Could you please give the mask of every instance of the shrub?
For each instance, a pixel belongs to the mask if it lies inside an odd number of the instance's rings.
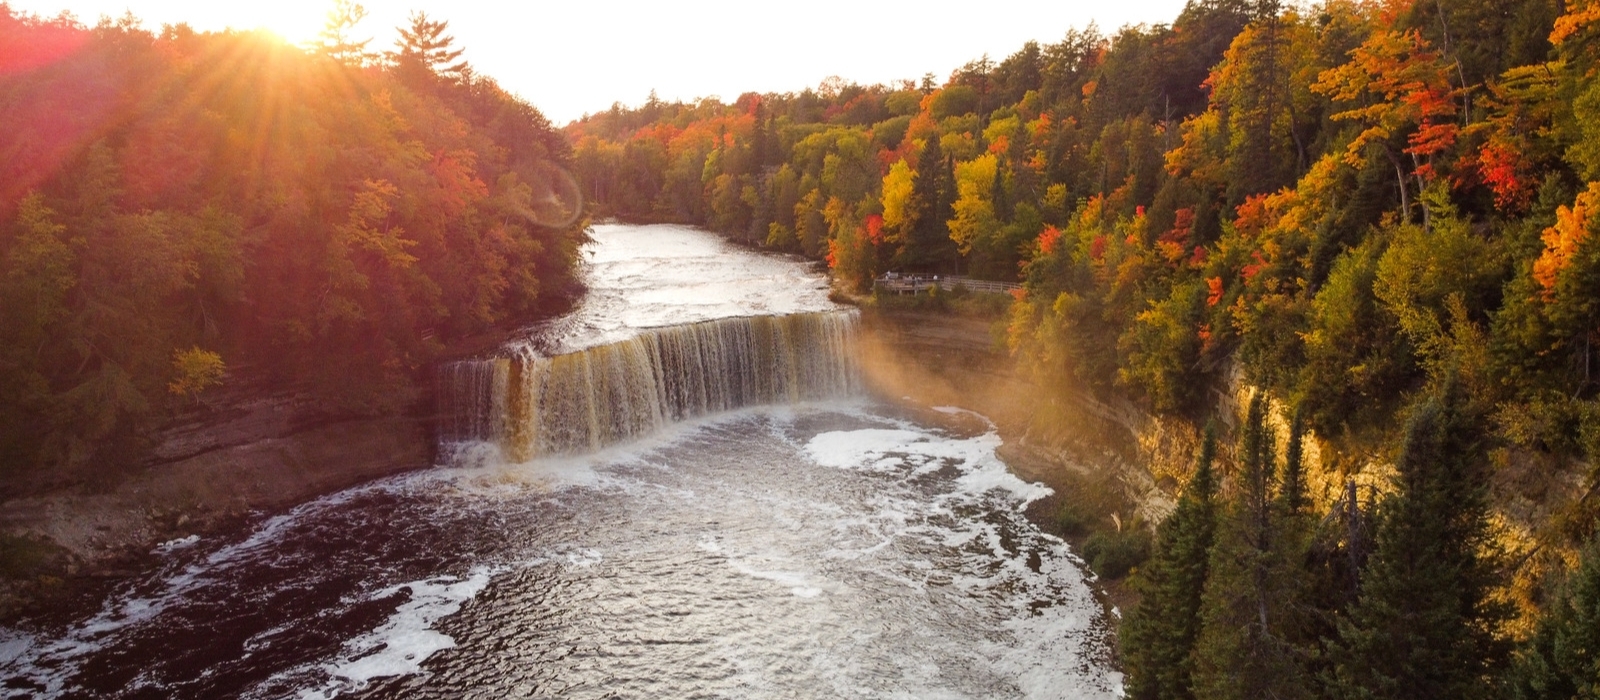
[[[1151,538],[1149,533],[1144,527],[1134,526],[1121,531],[1099,531],[1091,535],[1082,546],[1082,555],[1096,573],[1103,579],[1111,580],[1123,578],[1135,567],[1144,562],[1150,556]]]

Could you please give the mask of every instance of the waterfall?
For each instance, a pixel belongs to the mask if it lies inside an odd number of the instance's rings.
[[[440,369],[438,393],[442,418],[439,426],[441,443],[493,441],[512,459],[523,461],[539,455],[580,453],[641,437],[677,421],[742,407],[848,396],[859,390],[853,350],[858,313],[844,311],[732,318],[645,330],[626,340],[548,358],[525,346],[509,347],[504,356],[451,363]]]

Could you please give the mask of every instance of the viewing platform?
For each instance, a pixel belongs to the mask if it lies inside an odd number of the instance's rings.
[[[974,292],[997,294],[1010,293],[1021,288],[1020,284],[971,279],[964,276],[920,274],[903,274],[890,272],[874,280],[874,288],[899,294],[915,294],[930,290],[935,287],[946,290],[961,288]]]

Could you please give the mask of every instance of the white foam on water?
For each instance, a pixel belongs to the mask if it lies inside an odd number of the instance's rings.
[[[782,570],[768,570],[754,566],[750,560],[730,560],[729,564],[735,570],[742,574],[753,578],[772,581],[789,590],[792,596],[803,598],[816,598],[824,594],[824,588],[819,584],[814,586],[813,575],[805,572]]]
[[[1028,528],[1040,544],[1015,550],[1009,549],[998,524],[959,514],[996,506],[993,496],[1001,496],[1019,511],[1032,501],[1052,493],[1046,485],[1019,480],[995,453],[1002,442],[986,417],[955,407],[936,407],[941,413],[973,415],[992,427],[988,433],[970,438],[956,438],[916,425],[823,432],[805,443],[804,452],[820,465],[840,469],[901,474],[907,480],[948,465],[956,470],[953,492],[938,494],[926,502],[884,496],[873,503],[885,511],[902,510],[891,519],[900,523],[891,537],[921,537],[959,553],[959,564],[904,561],[902,572],[883,571],[881,577],[918,589],[945,585],[962,592],[962,599],[1002,613],[996,627],[1002,638],[986,636],[969,651],[995,672],[1014,683],[1022,698],[1096,700],[1123,697],[1122,677],[1105,662],[1103,610],[1089,586],[1090,577],[1063,541]],[[925,686],[907,697],[936,697],[947,694]],[[1030,567],[1030,552],[1039,552],[1038,571]],[[838,556],[859,556],[868,551],[834,551]],[[873,526],[886,526],[886,520],[877,520]],[[920,573],[922,582],[911,580]]]
[[[900,459],[884,457],[890,453],[909,455],[933,447],[930,436],[924,432],[910,430],[870,428],[866,429],[822,433],[812,438],[805,446],[805,450],[812,460],[821,465],[844,469],[865,469],[871,471],[887,471],[899,464]]]
[[[431,478],[450,481],[453,488],[476,495],[505,495],[519,497],[529,490],[556,492],[569,488],[608,489],[631,492],[639,487],[638,481],[618,472],[622,467],[647,467],[671,470],[671,465],[654,458],[659,452],[704,434],[705,429],[762,416],[777,426],[792,423],[797,416],[820,412],[839,412],[862,416],[868,400],[858,397],[810,401],[784,406],[751,406],[692,418],[666,425],[651,435],[584,454],[538,456],[523,462],[512,459],[495,443],[483,441],[452,444],[449,455],[441,455],[442,465],[431,472],[417,472],[412,478]]]
[[[188,536],[167,541],[159,544],[152,551],[153,554],[163,555],[168,554],[180,549],[185,549],[191,547],[200,541],[200,537],[196,534],[192,534]]]
[[[860,401],[738,411],[688,422],[647,440],[581,458],[542,459],[526,464],[498,464],[494,453],[474,464],[413,474],[342,494],[264,522],[246,540],[210,553],[188,553],[197,562],[168,576],[157,592],[123,596],[78,629],[76,638],[102,647],[115,644],[118,629],[159,615],[172,597],[218,581],[232,563],[273,554],[269,547],[291,536],[299,518],[372,489],[435,494],[470,505],[482,494],[503,495],[510,506],[533,491],[554,490],[528,503],[581,503],[559,493],[567,489],[710,504],[724,478],[665,458],[663,449],[717,443],[751,426],[825,468],[815,474],[829,481],[826,468],[854,472],[840,482],[883,485],[840,501],[821,490],[805,493],[742,491],[784,535],[775,543],[731,527],[678,540],[702,561],[747,579],[762,600],[795,602],[775,607],[820,623],[804,629],[817,639],[781,640],[798,647],[815,640],[817,653],[778,656],[809,674],[817,694],[889,697],[1013,697],[1085,700],[1120,697],[1121,679],[1105,661],[1104,615],[1067,545],[1022,524],[1017,510],[1050,491],[1012,476],[995,452],[1001,441],[994,432],[963,438],[873,412]],[[303,688],[300,697],[323,699],[357,692],[380,678],[427,673],[423,664],[457,641],[435,627],[481,593],[504,568],[544,565],[582,569],[606,564],[599,544],[580,535],[566,544],[548,545],[457,576],[434,576],[352,596],[349,605],[394,599],[388,620],[346,642],[332,659],[312,660],[279,673],[258,688],[260,697],[281,697],[284,688]],[[875,623],[854,631],[857,620],[830,619],[840,611],[874,606],[869,590],[905,596],[913,615],[936,618],[912,624],[911,633],[931,636],[887,667],[904,678],[885,681],[880,667],[853,663],[848,653],[826,651],[841,629],[845,646],[863,651],[890,641]],[[751,695],[783,696],[790,691],[759,630],[719,638],[715,652],[735,664]],[[54,644],[0,631],[0,672],[43,658],[39,647]],[[992,693],[950,690],[953,674],[971,667],[983,678],[1000,678]],[[260,633],[245,647],[270,646],[280,629]],[[810,434],[819,416],[823,425],[865,427]],[[963,634],[939,638],[941,625],[963,625]],[[57,664],[42,670],[69,681],[71,671]],[[623,565],[635,550],[619,549],[611,566]],[[57,683],[47,697],[72,691]]]
[[[1069,700],[1094,700],[1123,697],[1122,676],[1096,657],[1102,651],[1089,645],[1101,623],[1102,610],[1089,587],[1080,561],[1069,552],[1065,544],[1052,537],[1056,556],[1043,558],[1039,573],[1024,569],[1011,572],[1011,578],[1022,583],[1021,591],[1036,592],[1047,582],[1067,585],[1061,596],[1048,606],[1035,609],[1027,594],[1016,594],[1009,602],[1013,615],[1002,623],[1004,628],[1012,632],[1018,643],[999,652],[996,665],[1017,679],[1019,687],[1027,698],[1065,698]]]
[[[32,636],[18,632],[0,629],[0,667],[17,659],[35,643]]]
[[[287,531],[306,518],[347,503],[358,495],[404,483],[405,477],[396,477],[325,496],[264,520],[245,540],[221,548],[200,560],[161,574],[157,580],[133,582],[124,590],[108,597],[97,612],[64,631],[52,641],[31,643],[0,667],[6,674],[44,688],[32,695],[43,698],[58,697],[69,689],[70,679],[77,674],[84,657],[115,646],[119,634],[128,629],[151,623],[169,608],[181,604],[193,591],[224,580],[228,571],[280,542]],[[192,536],[162,544],[157,550],[165,555],[196,545],[200,538]]]
[[[14,630],[0,628],[0,673],[0,677],[10,675],[10,669],[33,651],[39,642],[33,635]],[[19,691],[13,693],[7,692],[5,688],[0,688],[0,697],[26,697]]]
[[[321,688],[303,690],[298,696],[303,699],[330,699],[346,691],[362,689],[375,678],[423,673],[420,665],[435,653],[456,646],[455,639],[432,628],[436,622],[459,611],[462,605],[482,592],[496,572],[486,567],[475,567],[463,578],[448,575],[399,584],[374,592],[368,599],[383,600],[405,593],[409,599],[399,606],[384,624],[369,632],[346,642],[340,657],[323,665],[331,679]]]
[[[940,462],[952,463],[962,474],[956,481],[963,490],[975,495],[997,490],[1008,492],[1019,501],[1019,509],[1054,492],[1042,483],[1030,483],[1018,478],[995,453],[1002,442],[997,432],[992,430],[982,435],[965,439],[941,436],[925,430],[868,428],[857,430],[825,432],[814,437],[805,446],[806,453],[819,464],[836,468],[872,471],[891,471],[909,462],[915,475],[937,469]]]
[[[558,555],[560,560],[571,566],[578,568],[589,568],[600,563],[605,559],[599,551],[590,548],[576,547],[562,547]]]
[[[454,479],[453,487],[463,492],[483,496],[504,495],[519,496],[528,490],[556,492],[569,488],[600,488],[617,485],[596,468],[606,462],[598,455],[540,459],[532,462],[517,462],[504,455],[499,447],[490,442],[471,443],[466,459],[456,456],[441,471]]]

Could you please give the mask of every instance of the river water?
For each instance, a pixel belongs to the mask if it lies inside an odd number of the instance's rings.
[[[73,620],[0,631],[0,696],[13,697],[214,698],[507,698],[1107,698],[1121,696],[1121,678],[1110,666],[1107,624],[1078,561],[1062,542],[1035,529],[1020,511],[1048,490],[1015,478],[994,454],[1000,439],[980,416],[933,426],[862,395],[850,369],[818,360],[849,341],[854,315],[827,301],[825,283],[802,263],[743,252],[699,231],[673,227],[599,226],[589,255],[591,295],[569,318],[544,326],[497,358],[444,374],[475,417],[442,448],[444,465],[327,496],[228,535],[177,540],[158,548],[159,567],[122,585],[99,607]],[[590,428],[577,442],[535,438],[516,427],[555,410],[554,388],[580,381],[605,400],[565,411]],[[644,414],[603,407],[605,401],[662,403]],[[786,321],[745,317],[790,314]]]

